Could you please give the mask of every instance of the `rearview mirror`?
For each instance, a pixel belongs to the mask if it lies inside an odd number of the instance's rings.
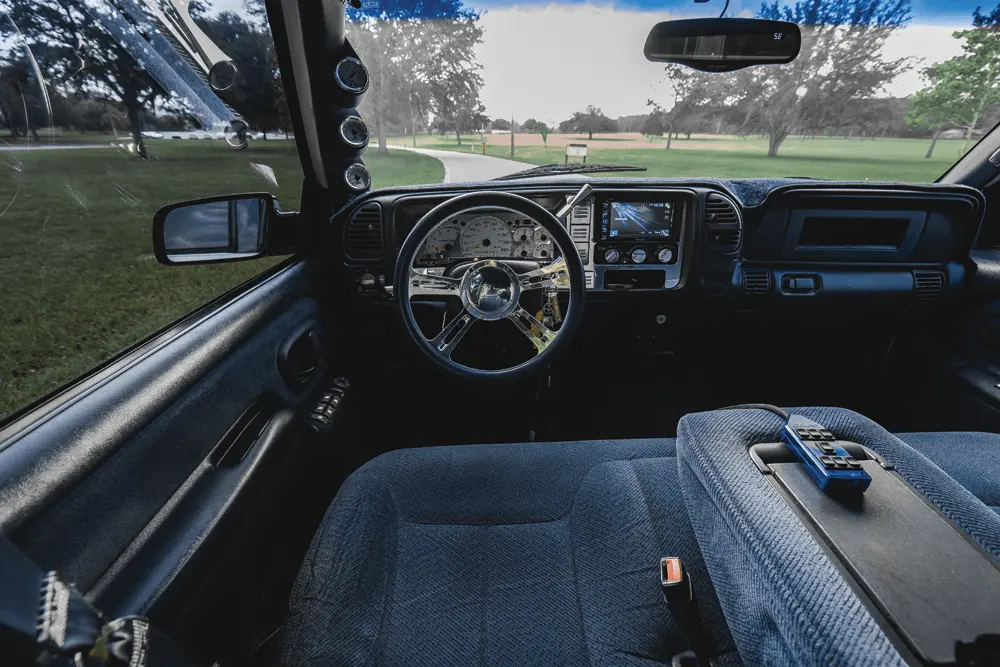
[[[277,215],[276,203],[272,195],[265,193],[254,193],[181,202],[163,207],[154,215],[153,236],[155,256],[159,262],[167,265],[229,262],[253,259],[266,254],[269,222]]]
[[[680,64],[700,71],[713,72],[726,72],[757,65],[789,63],[797,57],[801,44],[801,33],[797,25],[789,22],[758,19],[724,18],[678,20],[662,22],[653,27],[646,39],[644,54],[649,61]]]

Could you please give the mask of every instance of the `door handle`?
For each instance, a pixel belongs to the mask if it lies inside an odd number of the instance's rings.
[[[321,371],[326,361],[326,349],[325,336],[317,323],[307,323],[301,327],[280,346],[277,357],[277,364],[279,372],[288,386],[297,390],[309,384],[312,379]]]

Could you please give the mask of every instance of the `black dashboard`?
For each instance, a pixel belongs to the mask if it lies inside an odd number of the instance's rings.
[[[573,208],[565,223],[584,265],[588,298],[615,300],[625,293],[719,300],[731,307],[757,307],[767,302],[813,303],[860,295],[903,306],[932,304],[960,291],[986,206],[981,192],[965,186],[844,183],[795,179],[684,180],[666,179],[568,179],[563,178],[396,188],[376,191],[357,200],[334,218],[351,291],[359,300],[391,301],[394,262],[410,230],[433,207],[457,195],[482,190],[500,190],[520,194],[554,213],[587,182],[594,193]],[[559,252],[535,221],[500,210],[474,210],[456,216],[433,232],[416,261],[431,270],[478,256],[551,262]]]

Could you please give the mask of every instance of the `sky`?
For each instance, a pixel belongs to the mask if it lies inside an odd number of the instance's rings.
[[[669,109],[673,97],[665,79],[663,64],[646,61],[641,51],[649,29],[659,21],[694,16],[710,16],[708,6],[721,11],[722,3],[715,0],[708,4],[669,2],[656,4],[669,10],[645,8],[649,0],[639,0],[622,4],[528,4],[488,6],[482,18],[485,38],[476,51],[483,68],[484,85],[481,95],[489,117],[514,117],[518,123],[530,117],[558,123],[593,103],[611,117],[647,113],[646,99],[653,99]],[[954,30],[969,26],[977,3],[960,0],[951,3],[926,1],[914,4],[914,20],[891,37],[884,50],[887,57],[914,56],[920,61],[888,87],[888,94],[900,96],[914,93],[922,86],[920,70],[930,64],[951,58],[960,52],[959,42],[950,35]],[[732,0],[728,16],[752,16],[760,2]]]
[[[719,15],[725,0],[712,0],[706,4],[696,4],[691,0],[663,0],[565,1],[557,3],[546,0],[467,0],[466,5],[482,11],[483,43],[476,47],[484,81],[481,97],[490,118],[505,117],[521,122],[530,117],[555,124],[591,104],[600,107],[609,117],[647,113],[646,99],[654,99],[668,109],[673,100],[665,80],[663,65],[646,61],[641,51],[649,29],[661,20]],[[993,3],[974,0],[912,0],[912,22],[891,37],[884,52],[888,58],[911,56],[918,59],[914,67],[891,83],[886,92],[897,97],[914,93],[922,86],[920,69],[958,54],[961,46],[951,35],[954,30],[969,27],[975,7],[993,8]],[[731,0],[727,16],[752,16],[760,8],[761,0]],[[215,9],[241,9],[243,0],[214,0]]]

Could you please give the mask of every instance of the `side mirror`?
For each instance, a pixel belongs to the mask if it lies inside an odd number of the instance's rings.
[[[645,42],[644,55],[650,61],[680,64],[696,70],[710,72],[728,72],[751,66],[789,63],[797,57],[801,46],[801,31],[795,23],[771,20],[734,18],[707,18],[668,21],[659,23],[652,28]]]
[[[277,203],[272,195],[265,193],[254,193],[189,201],[166,205],[154,215],[153,238],[155,256],[160,263],[168,265],[233,262],[254,259],[267,254],[269,226],[279,215]]]

